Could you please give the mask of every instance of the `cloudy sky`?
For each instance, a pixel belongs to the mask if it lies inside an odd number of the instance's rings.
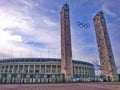
[[[109,34],[115,59],[117,66],[119,66],[120,60],[120,41],[119,43],[120,35],[120,10],[119,5],[120,1],[118,0],[0,0],[0,58],[29,57],[56,57],[56,58],[60,57],[60,11],[63,4],[67,2],[69,4],[70,8],[70,21],[71,25],[72,43],[72,49],[73,59],[77,59],[79,60],[91,62],[95,61],[99,61],[98,54],[96,39],[94,29],[93,22],[93,18],[95,14],[101,10],[103,10],[106,20]],[[90,23],[90,28],[87,29],[81,28],[75,24],[79,21],[80,22]],[[117,71],[120,72],[120,70]]]

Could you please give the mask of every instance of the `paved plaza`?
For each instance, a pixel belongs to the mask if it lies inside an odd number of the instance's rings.
[[[120,90],[120,82],[112,82],[108,83],[102,82],[97,82],[93,83],[94,82],[90,83],[69,83],[55,84],[0,84],[0,90]]]

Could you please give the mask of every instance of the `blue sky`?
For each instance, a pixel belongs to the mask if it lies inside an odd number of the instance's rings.
[[[99,61],[98,54],[96,39],[94,29],[93,22],[93,18],[95,14],[101,10],[103,10],[106,19],[107,25],[108,30],[112,46],[115,59],[117,66],[119,66],[120,60],[120,41],[119,43],[120,34],[119,29],[120,31],[120,10],[119,5],[120,1],[118,0],[0,0],[0,58],[21,57],[56,57],[56,58],[60,57],[60,11],[63,4],[67,2],[69,4],[70,8],[70,21],[71,25],[72,43],[72,49],[73,59],[76,59],[91,62],[95,61]],[[88,23],[90,23],[90,28],[86,29],[78,27],[76,24],[77,21]],[[120,70],[117,71],[120,72]]]

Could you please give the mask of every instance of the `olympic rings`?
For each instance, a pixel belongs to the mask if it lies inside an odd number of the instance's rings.
[[[90,27],[90,25],[91,24],[87,23],[82,22],[82,23],[78,21],[77,23],[76,21],[76,25],[80,27],[81,28],[85,28],[86,29]]]

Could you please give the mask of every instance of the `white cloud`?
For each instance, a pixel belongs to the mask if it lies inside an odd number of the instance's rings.
[[[113,17],[116,17],[117,16],[115,12],[110,9],[113,5],[112,2],[114,1],[106,1],[108,0],[104,1],[104,2],[101,8],[105,13]]]
[[[5,55],[6,57],[10,57],[11,55],[11,50],[14,54],[13,53],[13,57],[18,57],[20,56],[20,52],[25,53],[21,56],[28,57],[31,51],[32,54],[31,57],[35,56],[39,56],[38,52],[39,53],[43,48],[42,53],[43,51],[42,55],[44,56],[46,55],[46,51],[45,53],[44,49],[49,48],[56,48],[55,52],[56,51],[58,53],[60,47],[59,42],[59,33],[57,29],[57,23],[56,23],[51,20],[47,16],[39,15],[39,17],[33,17],[29,15],[28,16],[30,8],[32,8],[32,4],[31,2],[19,0],[18,2],[15,2],[16,5],[12,7],[9,8],[8,12],[6,12],[2,9],[6,7],[2,7],[0,10],[0,30],[1,45],[0,43],[1,50],[0,53],[1,55]],[[18,7],[19,3],[23,3],[25,6],[29,6],[27,8],[27,14],[23,14],[25,13],[19,11],[17,7]],[[31,42],[35,42],[42,43],[46,46],[44,48],[32,46],[26,43],[30,41],[29,40],[31,40]],[[35,18],[37,18],[37,21],[39,21],[39,27],[34,26],[38,23]],[[25,11],[26,13],[26,8]],[[20,7],[19,9],[21,9]],[[53,54],[52,56],[54,56]],[[29,37],[31,38],[28,38]],[[29,39],[26,39],[27,38]]]
[[[45,24],[46,25],[47,24],[49,26],[56,26],[56,23],[53,22],[46,17],[43,17],[43,21]]]
[[[14,24],[15,19],[9,15],[8,16],[5,12],[4,14],[4,11],[0,10],[1,15],[0,16],[0,22],[1,20],[0,24],[0,28],[3,28],[10,27],[14,26],[15,22]]]
[[[18,35],[12,35],[8,32],[0,30],[0,35],[1,33],[0,38],[1,43],[7,42],[11,40],[13,41],[22,42],[22,38]]]

